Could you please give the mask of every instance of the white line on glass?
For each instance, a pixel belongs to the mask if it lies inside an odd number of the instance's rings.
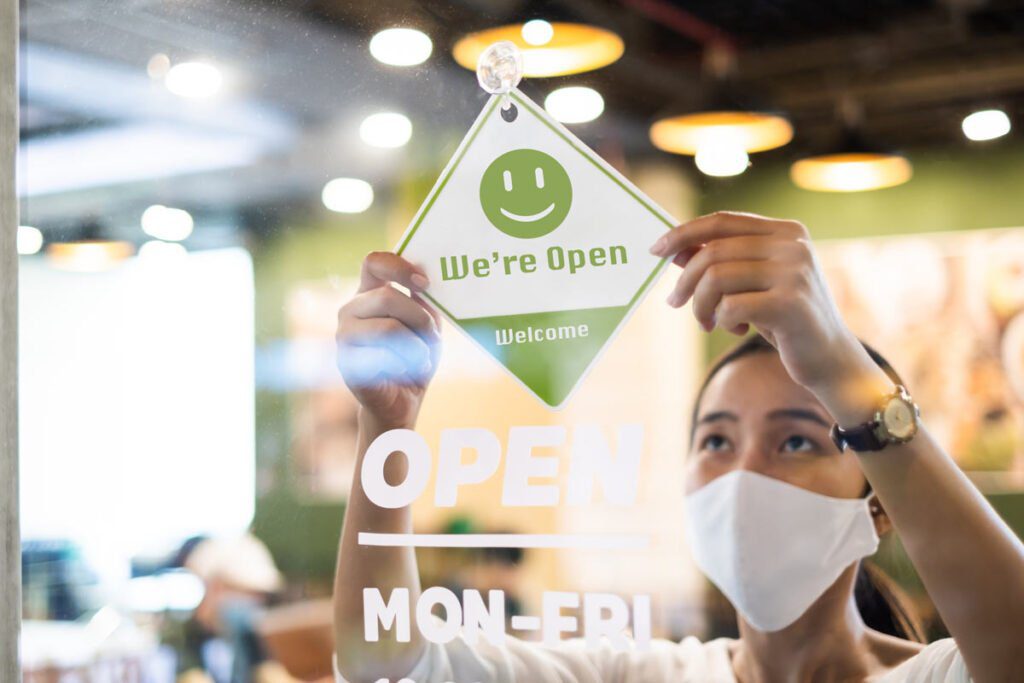
[[[360,532],[358,536],[358,544],[366,546],[415,547],[450,547],[473,548],[501,547],[512,548],[562,548],[616,550],[636,550],[648,548],[649,537],[634,535],[533,534],[399,534]]]

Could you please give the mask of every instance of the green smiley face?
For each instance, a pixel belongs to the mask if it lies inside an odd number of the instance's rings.
[[[559,162],[546,153],[531,149],[519,149],[502,154],[489,165],[482,177],[480,187],[480,199],[485,215],[496,228],[507,235],[518,238],[536,238],[550,233],[560,225],[568,214],[572,201],[572,187],[568,174]]]

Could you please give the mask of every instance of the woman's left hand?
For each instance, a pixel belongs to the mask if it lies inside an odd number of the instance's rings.
[[[651,249],[652,254],[673,259],[683,270],[668,301],[675,308],[691,300],[694,316],[707,332],[717,326],[735,334],[745,334],[752,324],[777,349],[788,372],[795,381],[814,391],[838,379],[852,358],[858,361],[864,350],[845,324],[831,296],[814,253],[807,228],[797,221],[773,219],[747,213],[717,212],[682,224],[660,238]]]

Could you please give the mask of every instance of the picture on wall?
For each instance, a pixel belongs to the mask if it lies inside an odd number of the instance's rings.
[[[930,429],[963,469],[982,478],[1001,472],[1000,482],[1013,488],[1024,486],[1024,230],[1004,229],[820,243],[820,254],[837,303],[855,333],[876,348],[898,368],[925,416]]]

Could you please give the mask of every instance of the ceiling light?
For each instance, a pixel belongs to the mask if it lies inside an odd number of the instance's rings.
[[[374,196],[372,186],[364,180],[353,178],[337,178],[328,182],[322,190],[322,200],[326,208],[336,212],[345,213],[360,213],[368,209],[372,203]]]
[[[21,255],[31,255],[39,252],[43,243],[43,234],[39,229],[31,226],[18,226],[16,241],[17,245],[17,252]]]
[[[207,98],[216,94],[222,86],[223,78],[220,70],[212,64],[201,62],[183,62],[170,67],[166,74],[164,81],[165,85],[169,91],[182,97],[191,98]]]
[[[159,240],[151,240],[142,244],[138,251],[138,257],[150,261],[156,261],[165,262],[183,257],[187,255],[187,249],[181,244],[177,242],[167,242]]]
[[[604,100],[599,92],[589,87],[573,86],[558,89],[552,92],[545,98],[544,105],[546,110],[557,120],[563,123],[580,123],[592,121],[600,116],[604,109]]]
[[[1010,119],[1004,111],[996,109],[973,112],[962,120],[962,128],[964,135],[969,139],[975,141],[984,141],[999,138],[1009,133],[1011,129]]]
[[[799,160],[792,165],[790,175],[795,184],[806,190],[836,192],[852,192],[872,190],[895,186],[907,182],[912,176],[912,167],[909,161],[901,155],[876,152],[847,152],[811,157]]]
[[[550,42],[554,34],[554,29],[549,22],[541,19],[535,19],[525,22],[522,26],[521,33],[524,41],[530,45],[535,46],[540,46],[545,45]]]
[[[372,56],[382,63],[395,66],[412,66],[420,64],[427,60],[432,52],[432,42],[429,36],[419,30],[407,28],[391,28],[379,32],[372,37],[369,46]]]
[[[169,241],[177,241],[184,240],[193,233],[194,223],[192,216],[185,210],[167,207],[162,205],[154,205],[147,208],[143,213],[141,219],[141,227],[145,233],[160,240]]]
[[[655,146],[664,151],[680,154],[694,155],[707,139],[720,139],[724,136],[732,138],[738,146],[748,153],[763,151],[780,147],[790,142],[793,136],[793,128],[788,120],[775,114],[751,111],[706,111],[662,119],[654,123],[650,130],[650,139]]]
[[[612,63],[620,58],[624,50],[624,44],[621,38],[611,31],[583,24],[565,23],[549,23],[553,35],[540,46],[527,41],[526,35],[538,40],[542,37],[539,25],[529,21],[526,25],[513,24],[469,34],[458,41],[453,48],[453,55],[457,63],[475,72],[480,55],[493,43],[506,40],[514,43],[522,52],[524,68],[523,75],[529,77],[546,77],[579,73],[597,69]]]
[[[126,241],[84,240],[86,241],[52,243],[47,247],[46,254],[52,265],[58,269],[76,272],[99,272],[111,269],[132,255],[133,251],[132,245]]]
[[[405,145],[411,137],[412,131],[412,125],[409,119],[401,113],[381,112],[366,117],[360,125],[360,137],[367,144],[375,147],[388,148],[397,148]]]
[[[700,171],[708,176],[723,177],[735,176],[744,172],[749,165],[749,155],[738,139],[726,133],[720,133],[717,137],[713,136],[706,137],[697,148],[695,156],[695,164]]]
[[[147,73],[152,79],[157,80],[164,78],[168,72],[171,65],[169,57],[163,53],[157,53],[151,57],[147,64]]]

